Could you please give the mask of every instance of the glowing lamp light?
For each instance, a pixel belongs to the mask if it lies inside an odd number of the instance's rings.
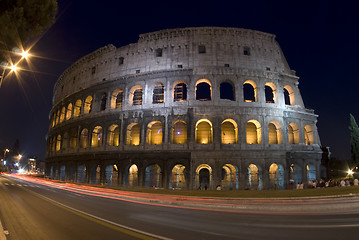
[[[177,131],[177,134],[180,135],[180,131]]]
[[[19,68],[15,65],[11,65],[10,67],[9,65],[9,69],[13,72],[16,72]]]
[[[30,56],[29,52],[27,51],[22,51],[21,56],[26,59],[27,58]]]
[[[22,172],[23,174],[25,170],[22,168],[21,167],[18,171],[18,173],[22,174]]]
[[[349,174],[347,175],[352,175],[354,173],[350,168],[347,173]]]

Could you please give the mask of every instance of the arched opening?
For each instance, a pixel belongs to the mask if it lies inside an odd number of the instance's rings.
[[[174,86],[174,102],[179,102],[188,100],[187,99],[187,87],[186,83],[182,82],[177,84]]]
[[[196,143],[201,144],[211,144],[213,141],[213,133],[212,124],[209,120],[205,119],[201,119],[196,123],[195,134],[195,139]]]
[[[107,102],[107,93],[104,92],[101,97],[100,110],[101,111],[102,111],[106,110]]]
[[[90,178],[89,180],[90,184],[98,184],[96,185],[100,184],[101,178],[100,179],[101,175],[101,169],[100,165],[93,165],[90,169]]]
[[[66,112],[66,108],[64,107],[62,107],[60,117],[60,123],[62,123],[64,121]]]
[[[58,180],[62,181],[65,181],[66,179],[66,166],[65,165],[61,165],[59,171],[60,169],[60,175],[59,173],[60,179]]]
[[[291,164],[289,174],[290,184],[293,185],[288,187],[291,188],[296,189],[298,184],[302,184],[303,183],[302,176],[302,168],[297,164]]]
[[[153,92],[153,104],[163,103],[164,101],[164,86],[161,82],[157,82],[154,87]]]
[[[88,129],[84,128],[86,129],[84,129],[81,131],[80,140],[80,144],[81,148],[87,148],[88,146]]]
[[[86,167],[83,163],[82,165],[79,165],[77,169],[77,182],[80,183],[85,183],[86,179]]]
[[[172,132],[171,137],[172,135],[172,141],[170,141],[174,144],[186,144],[187,142],[187,125],[184,121],[180,120],[178,120],[174,122],[172,126]]]
[[[59,122],[60,115],[60,111],[59,109],[56,113],[55,120],[55,124],[56,126]]]
[[[105,173],[106,185],[111,186],[116,186],[118,183],[118,170],[117,165],[107,165],[105,169]]]
[[[286,85],[283,90],[284,92],[284,97],[285,105],[295,105],[295,95],[293,89],[288,85]]]
[[[273,163],[270,167],[269,169],[269,173],[270,189],[272,189],[279,190],[284,189],[284,169],[282,165]]]
[[[272,82],[267,82],[265,85],[265,93],[266,103],[275,103],[277,98],[277,90],[275,84],[271,83]]]
[[[128,125],[127,130],[126,137],[126,144],[129,145],[136,145],[136,146],[140,144],[140,125],[137,123],[132,123]]]
[[[119,135],[120,137],[119,126],[116,124],[112,124],[108,129],[108,141],[107,141],[109,146],[119,146]]]
[[[93,129],[91,143],[91,147],[101,147],[103,144],[103,128],[101,126],[97,126]]]
[[[210,166],[206,164],[201,164],[203,165],[198,166],[196,170],[196,188],[199,189],[211,189],[212,183],[212,170]]]
[[[268,124],[268,128],[269,144],[282,144],[282,131],[279,123],[274,121],[273,121]]]
[[[288,132],[289,144],[299,144],[299,130],[298,126],[294,123],[290,123],[288,126]]]
[[[163,134],[162,127],[162,123],[159,121],[153,121],[149,123],[147,127],[147,143],[150,144],[157,145],[161,145],[162,143],[162,138]]]
[[[55,125],[55,113],[53,113],[51,119],[51,126],[54,127]]]
[[[88,96],[85,101],[84,106],[84,114],[89,114],[92,110],[92,104],[93,98],[92,96]]]
[[[73,109],[72,103],[69,103],[67,107],[66,116],[66,120],[69,120],[71,118],[72,114],[72,107]]]
[[[235,121],[231,119],[227,119],[223,121],[221,127],[221,143],[224,144],[234,144],[238,143],[238,129],[237,125]]]
[[[80,113],[81,113],[82,101],[79,99],[78,99],[75,104],[74,111],[74,117],[79,117]]]
[[[309,164],[306,166],[307,174],[307,179],[308,183],[310,181],[312,181],[312,182],[316,180],[316,168],[314,164]]]
[[[211,91],[211,83],[206,79],[200,79],[202,80],[198,80],[196,84],[196,100],[205,101],[210,101],[211,99],[212,94]]]
[[[234,88],[232,84],[228,82],[222,82],[220,85],[220,99],[226,99],[230,100],[235,101],[235,93]]]
[[[133,164],[128,166],[126,172],[125,170],[124,179],[124,185],[130,187],[134,187],[138,186],[138,168],[136,164]]]
[[[68,172],[67,181],[72,182],[74,182],[75,178],[75,166],[71,164],[71,165],[68,166]]]
[[[312,145],[314,142],[313,131],[311,126],[310,125],[306,125],[304,129],[305,137],[305,144],[308,145]]]
[[[113,109],[122,108],[123,102],[123,90],[121,89],[117,89],[113,91],[111,98],[111,109]]]
[[[78,135],[77,128],[71,128],[69,132],[70,138],[70,147],[71,149],[75,149],[77,147],[77,143]]]
[[[246,138],[247,144],[260,144],[261,142],[261,127],[260,123],[256,120],[249,120],[246,125]]]
[[[143,97],[143,91],[141,86],[137,85],[133,87],[132,87],[130,91],[130,106],[142,105]]]
[[[222,168],[221,187],[225,190],[238,190],[239,188],[239,179],[238,168],[235,166],[231,164],[225,164]]]
[[[251,80],[248,80],[244,82],[243,87],[243,91],[244,101],[247,102],[256,102],[257,100],[257,88],[255,82]]]
[[[170,189],[174,188],[179,189],[185,189],[186,187],[186,170],[185,166],[181,165],[182,164],[178,164],[173,167],[170,178]]]
[[[151,187],[156,188],[161,187],[162,177],[161,169],[159,165],[158,164],[154,164],[146,167],[145,172],[145,187]]]
[[[65,132],[63,136],[62,147],[63,150],[67,150],[69,145],[69,136],[68,132]]]
[[[58,135],[56,139],[56,151],[60,151],[61,150],[62,140],[61,135]]]
[[[261,169],[255,165],[254,164],[250,164],[248,168],[248,181],[249,189],[254,190],[262,190],[263,185],[262,180],[262,176]]]

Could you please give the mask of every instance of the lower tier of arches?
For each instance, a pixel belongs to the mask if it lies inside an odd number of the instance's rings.
[[[49,178],[62,181],[101,185],[133,187],[140,187],[174,189],[219,189],[230,190],[249,189],[253,190],[274,189],[295,189],[301,182],[305,186],[308,182],[320,179],[320,153],[275,153],[276,157],[243,157],[239,158],[216,152],[211,153],[169,152],[152,153],[148,153],[100,154],[63,156],[59,158],[48,158],[46,162],[46,174]]]

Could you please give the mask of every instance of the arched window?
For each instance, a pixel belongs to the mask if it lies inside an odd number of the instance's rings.
[[[85,101],[84,106],[84,114],[89,114],[92,110],[92,104],[93,98],[92,96],[88,96]]]
[[[174,102],[186,101],[187,99],[187,85],[183,82],[176,84],[174,88]]]
[[[130,91],[130,104],[131,106],[142,105],[143,99],[143,91],[141,86],[137,85],[137,86],[132,87]]]
[[[108,141],[107,141],[109,146],[119,146],[119,126],[116,124],[112,124],[108,129]]]
[[[80,140],[80,144],[81,148],[87,148],[88,146],[88,131],[86,128],[82,130],[81,133]]]
[[[56,139],[56,151],[60,151],[61,150],[62,140],[61,135],[58,135]]]
[[[243,87],[243,91],[244,101],[247,102],[256,102],[257,100],[257,88],[255,82],[251,80],[248,80],[244,82]]]
[[[237,125],[235,121],[231,119],[227,119],[222,122],[221,129],[221,143],[224,144],[236,144],[238,141],[238,130]]]
[[[265,95],[266,103],[274,103],[276,102],[277,94],[276,86],[272,83],[271,82],[267,82],[265,85]]]
[[[284,97],[285,105],[295,105],[295,95],[293,89],[288,85],[287,84],[284,88]]]
[[[103,130],[101,126],[96,126],[93,131],[92,133],[92,137],[91,146],[94,147],[101,147],[103,143]]]
[[[102,111],[106,110],[107,100],[107,93],[103,93],[101,97],[100,111]]]
[[[55,122],[56,118],[55,115],[57,114],[53,113],[51,119],[51,124],[53,128],[55,126]]]
[[[77,145],[77,143],[78,133],[77,128],[72,128],[70,131],[70,147],[71,149],[75,149]]]
[[[55,124],[56,126],[59,122],[60,115],[60,111],[59,109],[56,113],[55,120]]]
[[[113,109],[122,108],[123,102],[123,90],[121,89],[117,89],[113,91],[111,98],[111,109]]]
[[[305,133],[305,144],[308,145],[312,145],[314,142],[313,131],[311,126],[310,125],[306,125],[304,129]]]
[[[74,111],[74,117],[79,117],[79,116],[81,112],[82,105],[82,101],[79,99],[78,99],[75,104]]]
[[[256,120],[249,120],[246,125],[246,136],[247,144],[260,144],[261,142],[261,127],[260,123]]]
[[[157,82],[153,90],[153,104],[163,103],[164,101],[164,86],[161,82]]]
[[[73,109],[72,103],[69,103],[67,107],[66,116],[66,120],[69,120],[71,118],[72,114],[72,107]]]
[[[235,101],[235,95],[234,88],[232,84],[228,82],[222,82],[220,85],[220,99],[226,99],[230,100]]]
[[[299,130],[298,126],[294,123],[290,123],[288,126],[288,132],[289,144],[299,144]]]
[[[180,120],[176,120],[172,125],[172,143],[175,144],[186,144],[187,142],[187,125],[184,121]]]
[[[195,135],[195,139],[196,143],[203,144],[211,144],[213,141],[213,133],[212,124],[209,120],[205,119],[200,119],[196,124]]]
[[[64,107],[62,107],[60,117],[60,123],[62,123],[64,121],[66,112],[66,108]]]
[[[68,132],[65,132],[63,136],[62,145],[62,149],[64,150],[68,149],[69,141],[69,136]]]
[[[147,127],[147,143],[150,144],[158,145],[162,144],[162,138],[163,134],[162,127],[162,123],[159,121],[153,121],[149,123]]]
[[[282,144],[282,131],[279,123],[274,121],[273,121],[268,124],[268,128],[269,144]]]
[[[200,79],[202,80],[198,80],[196,84],[196,100],[205,101],[210,101],[211,99],[211,94],[212,96],[211,89],[211,85],[209,81],[210,80],[204,79]]]
[[[137,123],[131,123],[127,128],[126,140],[126,144],[129,145],[136,145],[136,146],[140,144],[140,125]]]

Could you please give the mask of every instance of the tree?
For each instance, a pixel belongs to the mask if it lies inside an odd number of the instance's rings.
[[[353,115],[351,113],[350,116],[350,124],[349,128],[350,132],[351,153],[351,158],[352,162],[356,167],[359,163],[359,129],[355,119]]]
[[[54,22],[57,11],[57,0],[1,0],[0,3],[0,63],[5,60],[7,60],[9,52],[15,47],[20,48],[24,45],[28,39],[39,34]]]

